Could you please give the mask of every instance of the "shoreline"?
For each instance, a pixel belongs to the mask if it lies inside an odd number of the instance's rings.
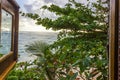
[[[29,53],[23,53],[26,55],[21,55],[21,53],[18,59],[18,63],[21,62],[30,62],[35,60],[36,58],[37,60],[37,56],[34,55]]]

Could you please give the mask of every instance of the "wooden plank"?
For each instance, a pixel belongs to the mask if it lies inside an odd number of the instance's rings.
[[[15,16],[15,32],[14,45],[14,59],[17,60],[18,58],[18,40],[19,36],[18,38],[19,34],[18,36],[19,32],[19,26],[18,28],[19,24],[19,11],[18,10],[14,13],[16,13]]]
[[[5,80],[6,77],[12,68],[15,66],[16,62],[15,60],[14,62],[10,64],[10,65],[0,76],[0,80]]]
[[[110,0],[110,11],[109,24],[110,28],[109,41],[109,80],[114,80],[114,56],[115,48],[114,50],[115,44],[114,46],[115,42],[115,36],[114,38],[115,32],[115,0]]]
[[[4,56],[0,58],[0,76],[4,71],[5,69],[6,71],[6,67],[7,69],[10,65],[10,64],[14,62],[14,54],[12,53],[8,53],[10,54],[4,55]]]
[[[2,0],[1,3],[1,7],[8,12],[13,15],[15,14],[15,10],[14,6],[10,4],[7,0]]]
[[[118,79],[120,80],[120,0],[119,0],[118,9],[118,17],[119,15],[118,22]]]

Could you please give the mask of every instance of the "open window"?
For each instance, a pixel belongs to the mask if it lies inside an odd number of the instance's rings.
[[[15,0],[0,0],[0,80],[3,80],[8,73],[13,67],[15,64],[17,60],[18,50],[18,24],[19,20],[18,22],[19,18],[19,7],[17,3],[16,4]]]

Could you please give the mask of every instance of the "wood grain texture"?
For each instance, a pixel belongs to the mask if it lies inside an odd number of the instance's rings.
[[[5,70],[4,71],[0,76],[0,80],[5,80],[6,77],[12,68],[15,66],[16,62],[17,61],[15,61],[11,63],[9,67],[5,68],[7,69]]]
[[[110,31],[109,36],[109,80],[114,80],[114,56],[115,48],[114,50],[115,44],[114,46],[115,42],[115,37],[114,39],[115,31],[115,0],[110,0],[110,11],[109,24],[109,31],[110,29],[109,33]]]

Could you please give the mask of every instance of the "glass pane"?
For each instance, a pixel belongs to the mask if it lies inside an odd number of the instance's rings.
[[[2,14],[0,15],[2,15],[1,24],[1,31],[0,36],[1,34],[0,39],[0,57],[1,55],[2,53],[3,55],[9,53],[11,50],[11,38],[12,32],[11,34],[12,30],[12,15],[7,12],[4,10],[2,10]]]

